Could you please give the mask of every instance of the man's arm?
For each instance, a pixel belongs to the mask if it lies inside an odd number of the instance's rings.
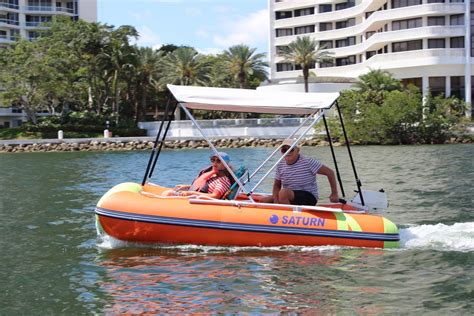
[[[336,179],[333,170],[323,165],[318,171],[317,174],[321,174],[326,176],[328,179],[330,186],[331,190],[331,194],[329,198],[331,202],[335,203],[339,202],[339,199]]]
[[[273,199],[273,203],[279,203],[279,198],[278,200],[279,193],[281,189],[281,180],[279,180],[275,179],[274,181],[272,193]]]

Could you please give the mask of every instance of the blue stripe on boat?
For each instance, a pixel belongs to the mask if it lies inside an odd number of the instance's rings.
[[[311,228],[291,227],[272,225],[249,224],[225,222],[189,219],[138,214],[126,212],[115,211],[102,208],[96,207],[94,212],[99,215],[131,221],[145,222],[150,223],[193,227],[204,228],[230,230],[247,231],[254,232],[283,234],[302,235],[325,237],[384,241],[399,241],[399,234],[379,233],[372,233],[351,231],[331,230]]]

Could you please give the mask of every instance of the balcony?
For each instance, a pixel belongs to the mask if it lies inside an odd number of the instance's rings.
[[[7,19],[0,19],[0,25],[5,24],[10,25],[19,26],[19,21],[15,20]]]
[[[20,37],[9,36],[7,35],[0,34],[0,43],[5,43],[9,44],[12,43]]]
[[[22,117],[25,115],[21,109],[13,108],[9,107],[9,108],[0,107],[0,116],[7,117]]]
[[[26,6],[26,11],[35,12],[35,13],[42,12],[50,12],[48,13],[54,12],[58,12],[65,13],[74,14],[74,9],[70,8],[61,7],[49,6]]]
[[[19,5],[9,3],[1,2],[0,3],[0,10],[3,9],[8,9],[19,10]]]

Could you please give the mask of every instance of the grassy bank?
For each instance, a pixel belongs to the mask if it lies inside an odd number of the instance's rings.
[[[0,140],[11,140],[34,139],[56,139],[58,135],[57,136],[57,132],[34,132],[26,131],[20,128],[0,128]],[[85,132],[70,132],[66,131],[62,134],[64,138],[96,138],[103,137],[102,133],[93,132],[89,133]]]

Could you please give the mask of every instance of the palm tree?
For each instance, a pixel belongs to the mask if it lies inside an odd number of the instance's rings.
[[[130,85],[133,85],[135,91],[131,91],[135,96],[133,101],[135,109],[135,121],[139,121],[143,117],[146,112],[147,104],[147,100],[150,94],[150,93],[157,92],[160,88],[159,80],[160,76],[158,69],[160,63],[163,58],[164,54],[162,51],[158,51],[148,47],[136,47],[137,63],[133,70],[129,79]]]
[[[250,48],[242,43],[231,47],[224,51],[223,56],[226,67],[238,82],[240,88],[247,88],[250,77],[254,76],[264,81],[267,77],[266,67],[268,67],[268,63],[262,60],[266,55],[262,53],[255,54],[256,48]]]
[[[191,85],[198,85],[202,86],[207,84],[208,80],[208,76],[210,69],[210,65],[206,59],[194,49],[189,47],[180,47],[164,57],[160,65],[160,69],[162,73],[162,77],[159,83],[166,84]]]
[[[308,36],[303,36],[298,38],[287,46],[282,48],[279,55],[283,57],[285,62],[292,63],[301,67],[303,74],[305,92],[308,92],[308,86],[309,70],[311,66],[318,62],[329,60],[332,53],[319,46],[315,40]]]
[[[397,79],[388,71],[379,69],[375,70],[370,68],[370,71],[363,75],[359,76],[359,80],[356,85],[362,92],[371,91],[379,93],[386,91],[402,90],[402,86],[401,81]]]

